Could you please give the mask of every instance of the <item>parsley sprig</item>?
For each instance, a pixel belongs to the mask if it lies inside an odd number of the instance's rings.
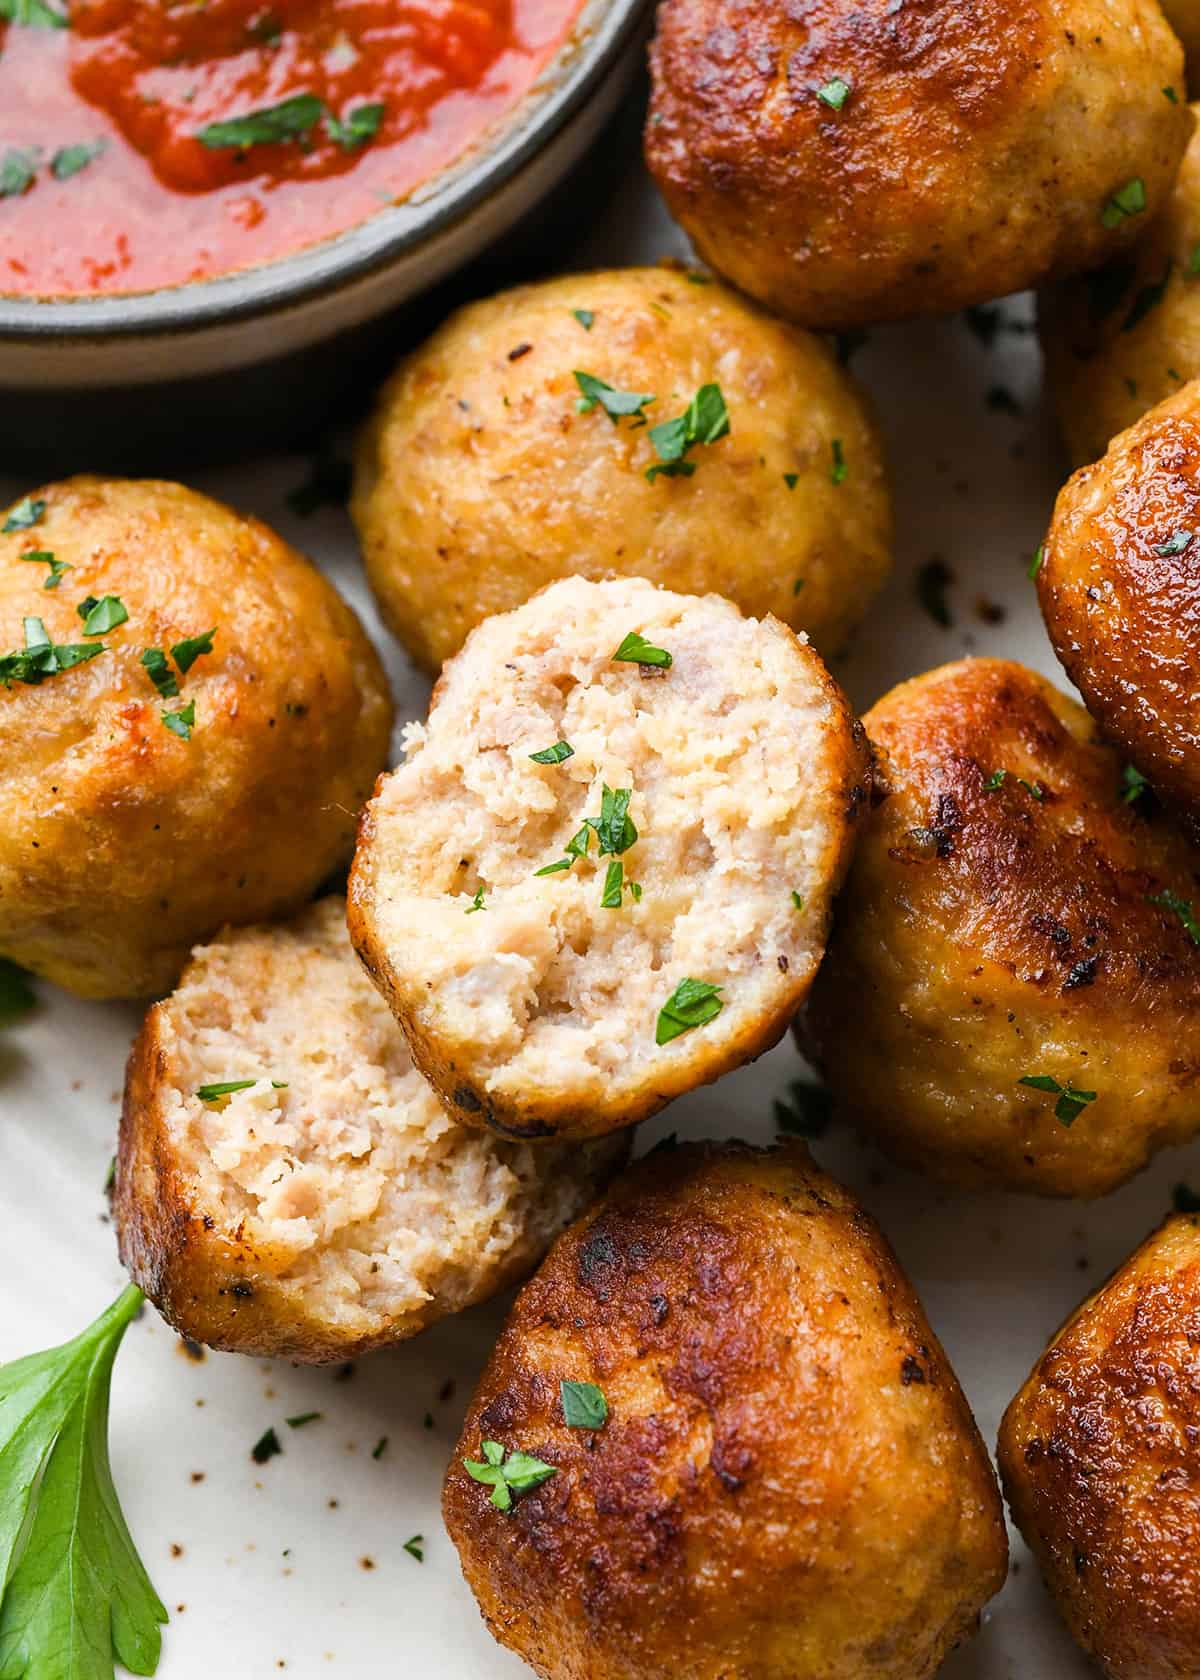
[[[613,790],[606,783],[602,785],[600,814],[598,818],[585,818],[583,824],[566,846],[566,856],[536,871],[535,878],[568,871],[576,859],[588,856],[593,832],[597,836],[599,856],[619,856],[629,849],[638,839],[638,831],[628,812],[633,788]]]
[[[651,428],[649,437],[659,460],[647,469],[645,476],[650,483],[658,477],[691,476],[696,470],[696,463],[687,458],[691,449],[699,445],[712,445],[730,433],[730,419],[721,388],[714,382],[700,387],[683,414]]]
[[[652,644],[638,631],[631,631],[624,638],[611,657],[611,662],[626,662],[665,669],[670,667],[673,662],[670,652]]]
[[[349,152],[359,148],[375,136],[386,113],[384,103],[364,104],[349,110],[344,118],[337,117],[318,96],[309,93],[299,93],[279,102],[235,117],[210,123],[195,133],[194,137],[210,150],[230,149],[241,152],[259,144],[278,144],[307,140],[314,128],[323,121],[328,136],[343,150]]]
[[[1086,1106],[1096,1101],[1099,1093],[1076,1089],[1070,1079],[1065,1086],[1052,1076],[1044,1075],[1027,1075],[1020,1079],[1019,1084],[1059,1097],[1054,1110],[1055,1118],[1066,1127],[1070,1127]]]
[[[15,681],[31,686],[39,685],[45,678],[68,670],[95,657],[106,650],[103,643],[56,644],[51,641],[42,619],[36,616],[24,618],[25,648],[0,657],[0,681],[6,689]]]
[[[661,1047],[684,1033],[706,1024],[719,1014],[724,1004],[720,996],[721,986],[685,977],[676,987],[661,1009],[656,1023],[655,1042]]]
[[[619,390],[595,375],[581,370],[575,370],[573,376],[581,393],[576,405],[579,414],[589,414],[599,405],[616,425],[622,417],[636,417],[644,422],[643,409],[656,400],[654,394]]]
[[[135,1674],[153,1675],[161,1653],[160,1625],[168,1619],[135,1548],[121,1512],[109,1462],[107,1433],[111,1372],[123,1335],[142,1305],[142,1292],[130,1285],[90,1327],[72,1341],[0,1367],[0,1669],[0,1674],[43,1680],[111,1680],[116,1661]]]
[[[1186,934],[1193,944],[1200,946],[1200,920],[1197,916],[1192,903],[1169,889],[1146,898],[1149,904],[1167,909],[1178,918]]]
[[[507,1511],[511,1509],[514,1498],[527,1493],[558,1473],[558,1468],[520,1450],[507,1451],[501,1443],[486,1439],[481,1446],[483,1461],[462,1460],[463,1465],[473,1480],[492,1487],[491,1502],[498,1510]]]
[[[562,1380],[560,1384],[560,1396],[564,1420],[566,1427],[595,1431],[603,1427],[608,1419],[608,1405],[606,1397],[598,1385],[587,1381]]]

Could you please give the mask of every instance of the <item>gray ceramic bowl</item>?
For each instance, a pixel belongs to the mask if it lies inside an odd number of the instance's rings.
[[[324,242],[270,263],[213,279],[123,296],[39,300],[0,294],[0,460],[30,470],[63,471],[113,465],[141,471],[174,458],[226,459],[316,430],[367,356],[378,362],[403,331],[404,307],[485,253],[510,249],[515,235],[536,242],[538,266],[550,265],[558,220],[542,210],[563,198],[571,176],[611,122],[641,65],[651,0],[587,0],[567,42],[518,106],[474,148],[407,200]]]

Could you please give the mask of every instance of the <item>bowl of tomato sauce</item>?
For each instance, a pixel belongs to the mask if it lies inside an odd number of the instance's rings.
[[[386,321],[522,231],[545,249],[555,233],[543,211],[597,148],[641,63],[649,0],[0,0],[0,446],[7,461],[88,464],[174,452],[217,458],[312,426]]]

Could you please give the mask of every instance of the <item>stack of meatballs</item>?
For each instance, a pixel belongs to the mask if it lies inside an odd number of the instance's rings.
[[[881,1231],[794,1139],[768,1150],[671,1141],[628,1166],[634,1125],[795,1033],[845,1119],[899,1160],[948,1184],[1081,1198],[1107,1194],[1200,1126],[1200,176],[1184,51],[1200,53],[1200,6],[1130,0],[662,0],[652,50],[646,162],[703,264],[574,275],[524,286],[458,312],[395,369],[360,440],[351,508],[384,621],[437,686],[389,769],[393,707],[380,661],[354,614],[314,566],[264,525],[176,484],[78,477],[29,491],[0,521],[0,956],[85,998],[153,998],[129,1059],[113,1204],[123,1262],[172,1325],[213,1347],[322,1363],[390,1345],[528,1275],[471,1404],[445,1483],[444,1517],[488,1627],[549,1680],[922,1680],[970,1633],[1008,1570],[1000,1486],[953,1370]],[[1018,663],[972,658],[911,678],[857,720],[829,670],[889,573],[893,515],[879,431],[830,334],[968,307],[1036,286],[1047,369],[1074,472],[1032,567],[1049,640],[1084,704]],[[1200,1225],[1176,1214],[1062,1328],[1005,1415],[998,1458],[1010,1507],[1076,1640],[1116,1680],[1196,1680],[1200,1660]]]

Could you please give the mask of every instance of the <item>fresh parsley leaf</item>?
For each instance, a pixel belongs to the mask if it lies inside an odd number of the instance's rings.
[[[712,445],[730,433],[730,425],[728,412],[720,385],[710,382],[699,389],[682,415],[653,427],[648,435],[658,457],[658,463],[648,469],[645,476],[652,483],[657,476],[690,476],[695,470],[695,464],[685,458],[690,450],[697,445]]]
[[[797,889],[792,889],[791,896],[791,900],[794,908],[799,912],[803,911],[805,904],[804,896]]]
[[[1141,177],[1133,177],[1116,190],[1105,203],[1101,213],[1102,225],[1108,229],[1116,228],[1122,220],[1144,212],[1147,206],[1147,200],[1144,182]]]
[[[557,765],[574,756],[574,748],[564,740],[559,740],[551,746],[529,755],[531,761],[543,765]]]
[[[588,826],[597,834],[599,855],[621,855],[637,841],[638,832],[628,812],[633,789],[613,789],[602,783],[601,810],[599,819],[587,819]],[[567,851],[579,840],[578,834]],[[588,848],[585,841],[584,852]]]
[[[34,1007],[36,998],[24,971],[8,959],[0,957],[0,1028],[23,1015]]]
[[[848,467],[844,454],[842,440],[836,438],[832,441],[831,450],[832,461],[830,475],[830,482],[836,486],[841,485],[846,479],[848,472]]]
[[[607,867],[601,902],[601,908],[617,909],[621,908],[624,885],[624,866],[620,860],[612,860]]]
[[[196,705],[194,699],[185,705],[172,711],[164,711],[160,714],[162,723],[166,729],[184,741],[189,741],[196,719]]]
[[[535,871],[533,876],[536,878],[569,871],[572,866],[573,858],[565,857]]]
[[[28,529],[40,523],[44,517],[47,505],[45,499],[35,499],[27,496],[11,508],[0,530],[4,534],[19,530]]]
[[[631,631],[624,638],[611,657],[612,662],[628,662],[664,668],[668,668],[673,664],[672,655],[664,649],[655,646],[646,640],[639,631]]]
[[[558,1473],[558,1468],[520,1451],[508,1451],[497,1441],[482,1441],[483,1462],[462,1459],[463,1465],[473,1480],[492,1487],[491,1503],[498,1509],[505,1511],[511,1509],[513,1498],[527,1493]]]
[[[1162,543],[1153,546],[1152,551],[1157,557],[1171,557],[1183,553],[1195,537],[1195,531],[1181,529],[1177,531]]]
[[[37,148],[9,148],[0,160],[0,198],[21,196],[33,183],[40,158],[40,153]]]
[[[283,1450],[275,1428],[272,1426],[267,1428],[252,1447],[250,1456],[255,1463],[261,1465],[266,1463],[273,1457],[282,1454]]]
[[[420,1563],[424,1562],[424,1537],[419,1534],[415,1534],[403,1543],[402,1549]]]
[[[797,1079],[788,1083],[785,1099],[774,1099],[773,1108],[776,1129],[781,1133],[809,1138],[819,1138],[827,1131],[832,1114],[833,1100],[831,1093],[824,1087],[810,1081]]]
[[[586,331],[591,331],[596,316],[593,311],[585,309],[573,309],[571,312],[573,316]]]
[[[688,978],[680,981],[660,1011],[656,1024],[655,1041],[658,1046],[665,1045],[684,1033],[707,1023],[719,1015],[724,1001],[720,998],[721,986]]]
[[[485,888],[481,884],[476,890],[471,904],[464,913],[468,915],[480,911],[485,911],[487,907],[484,901],[485,895]]]
[[[1178,103],[1178,95],[1174,87],[1169,85],[1162,88],[1162,92],[1169,102],[1176,104]]]
[[[1034,799],[1038,802],[1044,802],[1045,796],[1045,787],[1039,782],[1031,782],[1023,778],[1016,777],[1018,784]]]
[[[998,791],[1004,785],[1009,773],[1006,769],[996,769],[988,776],[983,785],[983,791],[988,792]]]
[[[0,657],[0,681],[7,689],[15,680],[34,687],[48,677],[70,669],[104,652],[104,645],[97,643],[71,644],[53,644],[40,617],[26,617],[24,621],[25,649]]]
[[[564,1421],[568,1427],[595,1431],[603,1427],[608,1419],[608,1404],[603,1392],[595,1383],[563,1380],[560,1384],[560,1395]]]
[[[851,84],[841,76],[834,76],[817,90],[817,98],[828,107],[837,112],[841,111],[851,91]]]
[[[181,674],[186,675],[198,658],[213,652],[213,639],[216,632],[215,628],[184,639],[172,646],[171,654]]]
[[[640,415],[643,409],[656,400],[653,394],[618,390],[590,373],[576,370],[573,375],[581,393],[576,405],[579,413],[588,414],[600,405],[616,425],[621,417]]]
[[[67,29],[70,21],[66,15],[53,9],[42,0],[0,0],[0,19],[21,26],[48,29]]]
[[[785,484],[790,491],[794,491],[799,481],[799,474],[794,472],[784,472],[783,477]]]
[[[1162,301],[1173,269],[1173,261],[1168,260],[1160,279],[1139,289],[1128,314],[1121,326],[1122,333],[1131,331]]]
[[[1029,1075],[1021,1078],[1019,1084],[1059,1097],[1054,1110],[1055,1118],[1066,1127],[1070,1126],[1087,1105],[1097,1100],[1097,1093],[1077,1090],[1069,1080],[1065,1087],[1053,1076]]]
[[[1033,555],[1027,570],[1027,575],[1030,580],[1036,580],[1040,573],[1045,559],[1045,545],[1040,545]]]
[[[1126,764],[1122,771],[1120,795],[1122,802],[1126,804],[1133,804],[1146,793],[1150,786],[1148,779],[1132,764]]]
[[[0,1674],[32,1680],[112,1680],[116,1661],[135,1674],[153,1675],[160,1656],[161,1626],[168,1618],[139,1558],[121,1512],[109,1461],[107,1435],[111,1370],[124,1333],[142,1306],[142,1293],[131,1285],[81,1335],[63,1345],[0,1366]]]
[[[107,139],[99,138],[93,141],[75,143],[64,147],[55,152],[51,159],[50,166],[51,173],[56,180],[65,181],[76,175],[101,156],[107,149]]]
[[[300,93],[276,104],[207,125],[196,133],[195,138],[208,149],[231,149],[243,150],[258,144],[284,143],[302,138],[315,127],[325,113],[324,103],[312,93]]]
[[[289,1428],[296,1429],[303,1427],[313,1421],[322,1419],[323,1415],[320,1411],[310,1411],[286,1418],[285,1421]]]
[[[172,698],[178,696],[179,692],[178,682],[168,663],[165,653],[160,648],[147,648],[140,654],[140,662],[146,670],[159,694],[164,698]]]
[[[77,613],[83,622],[83,634],[88,635],[103,634],[126,622],[129,616],[128,611],[119,597],[107,593],[103,598],[88,597],[77,606]]]
[[[352,480],[352,469],[348,461],[328,453],[316,455],[310,464],[308,477],[285,496],[288,508],[299,517],[307,518],[324,506],[343,506],[348,499]]]
[[[42,585],[44,590],[56,590],[63,575],[73,568],[69,563],[60,562],[52,551],[44,550],[29,550],[18,557],[22,562],[48,565],[50,570]]]
[[[388,1444],[389,1437],[385,1436],[379,1439],[372,1451],[371,1455],[372,1459],[376,1461],[380,1460],[383,1456]],[[433,1426],[431,1422],[429,1426]]]
[[[377,133],[386,112],[386,105],[381,102],[360,105],[349,111],[344,121],[329,113],[326,117],[326,129],[330,137],[343,151],[352,152],[369,142]]]
[[[259,1077],[206,1084],[196,1088],[194,1095],[206,1102],[211,1102],[252,1087],[261,1082]],[[271,1084],[274,1089],[288,1089],[287,1083],[272,1079]]]
[[[1165,889],[1159,894],[1148,896],[1147,902],[1153,906],[1165,908],[1174,914],[1179,920],[1192,943],[1200,946],[1200,921],[1197,917],[1191,901],[1184,899],[1170,889]]]

